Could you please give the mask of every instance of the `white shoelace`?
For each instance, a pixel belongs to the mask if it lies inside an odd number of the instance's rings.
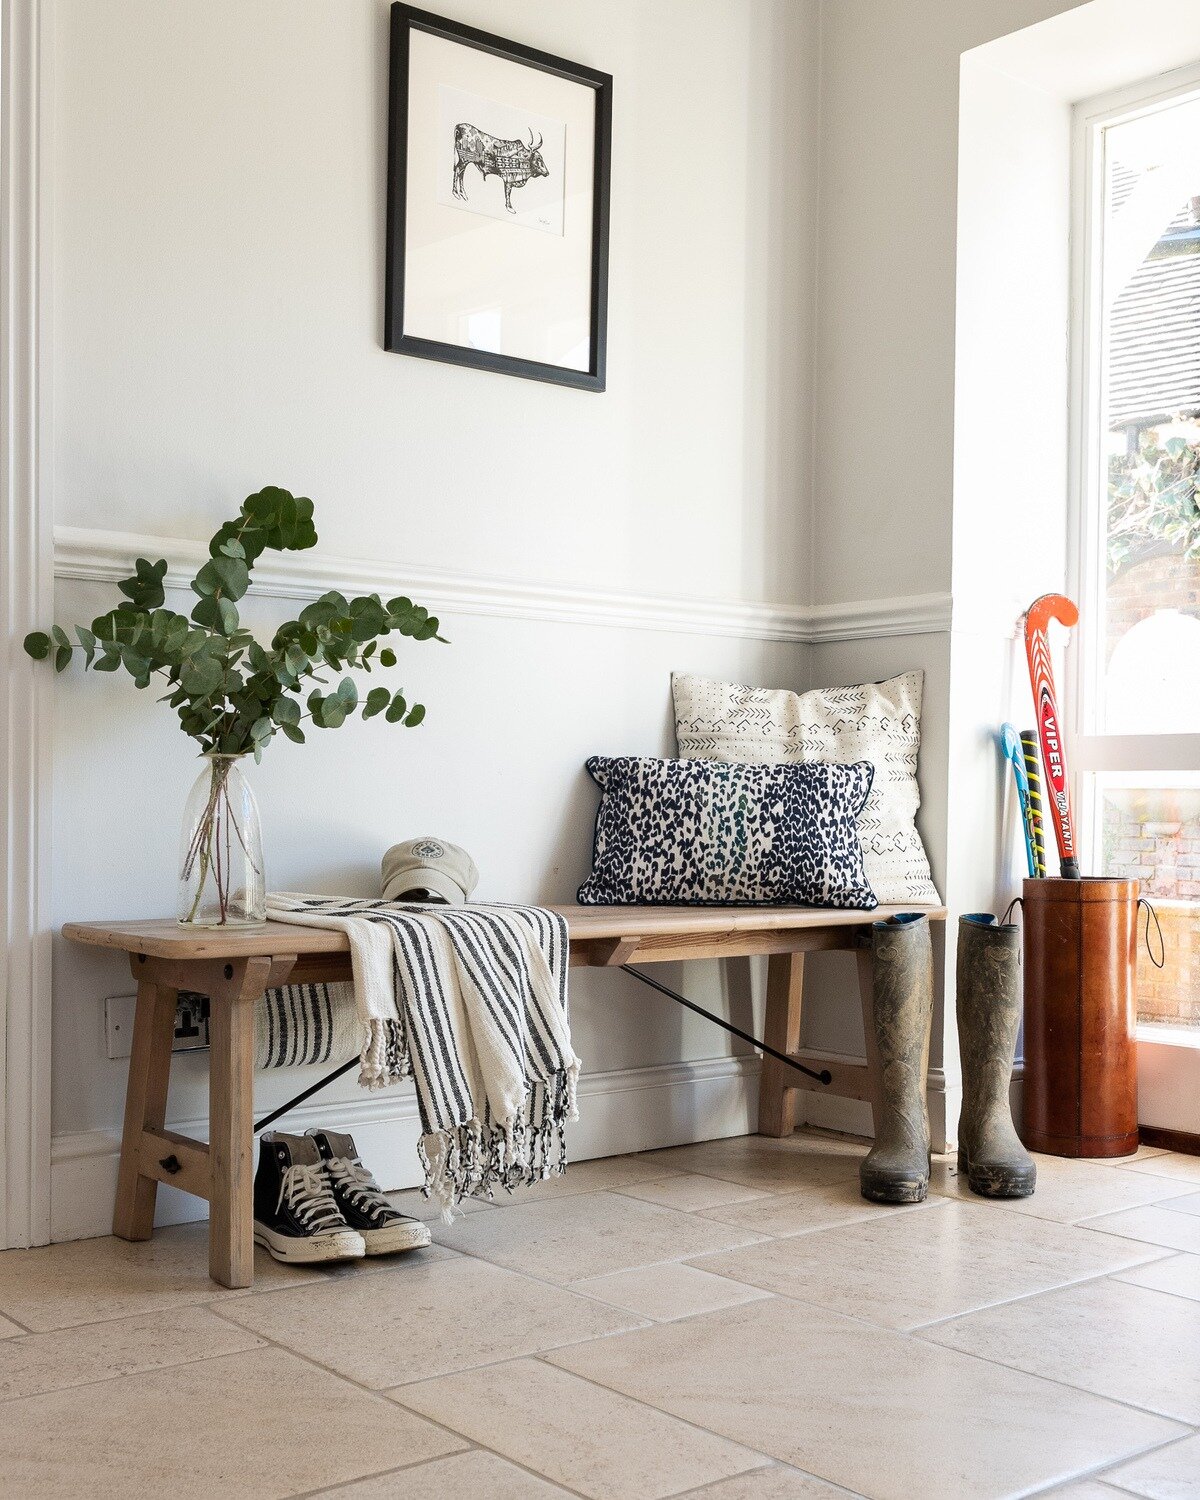
[[[308,1229],[319,1232],[345,1230],[347,1226],[334,1197],[323,1163],[291,1165],[283,1175],[277,1209],[286,1199],[289,1208]]]
[[[324,1162],[330,1179],[342,1190],[356,1207],[375,1217],[396,1214],[371,1173],[358,1161],[345,1158],[333,1158]]]

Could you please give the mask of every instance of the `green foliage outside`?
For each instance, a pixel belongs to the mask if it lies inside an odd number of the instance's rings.
[[[80,652],[86,668],[104,672],[126,671],[140,690],[157,678],[169,689],[160,697],[177,712],[181,728],[207,753],[260,755],[278,732],[298,744],[305,741],[304,725],[335,730],[358,710],[364,720],[382,714],[387,722],[413,728],[424,719],[425,707],[382,685],[361,696],[354,679],[347,675],[331,686],[330,674],[396,665],[396,654],[379,641],[392,634],[418,641],[439,640],[437,619],[404,596],[384,602],[375,594],[348,599],[338,592],[327,592],[277,629],[268,649],[241,625],[237,603],[247,592],[254,563],[265,550],[300,551],[316,546],[312,501],[270,486],[247,498],[236,518],[225,523],[211,539],[208,558],[190,585],[198,598],[189,618],[164,607],[166,562],[137,559],[134,574],[118,584],[125,600],[72,635],[59,626],[26,636],[24,650],[37,660],[50,659],[61,673]]]
[[[1174,435],[1161,442],[1158,428],[1140,432],[1136,453],[1111,457],[1109,465],[1107,564],[1110,583],[1133,567],[1153,557],[1168,554],[1191,558],[1200,557],[1200,445]]]

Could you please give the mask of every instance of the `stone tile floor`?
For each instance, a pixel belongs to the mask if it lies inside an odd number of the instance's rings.
[[[948,1161],[936,1161],[931,1197],[923,1206],[884,1211],[857,1196],[860,1142],[803,1130],[784,1142],[752,1136],[576,1165],[565,1178],[471,1210],[450,1227],[434,1221],[431,1250],[320,1271],[288,1270],[260,1253],[253,1290],[224,1292],[206,1278],[204,1224],[164,1230],[144,1246],[103,1239],[0,1255],[0,1497],[338,1497],[507,1500],[558,1496],[778,1500],[856,1494],[883,1500],[1052,1494],[1083,1500],[1200,1500],[1200,1160],[1147,1150],[1118,1164],[1040,1159],[1041,1184],[1034,1200],[1000,1204],[972,1198]],[[417,1193],[395,1201],[434,1220]]]

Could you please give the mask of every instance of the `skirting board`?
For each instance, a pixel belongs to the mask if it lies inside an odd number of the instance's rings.
[[[579,1086],[579,1118],[567,1137],[572,1161],[649,1150],[696,1141],[753,1133],[756,1129],[759,1065],[757,1058],[722,1057],[691,1062],[584,1075]],[[317,1101],[300,1107],[279,1122],[279,1127],[295,1133],[330,1121],[335,1110],[337,1127],[351,1132],[361,1154],[380,1182],[393,1189],[417,1186],[421,1180],[416,1151],[420,1127],[414,1092],[410,1086],[334,1106]],[[118,1163],[119,1140],[104,1131],[54,1136],[51,1172],[51,1239],[58,1241],[95,1237],[110,1233]],[[208,1217],[206,1203],[164,1185],[159,1191],[156,1225],[190,1222]],[[171,1122],[172,1129],[201,1138],[208,1136],[206,1120]]]
[[[806,1089],[799,1094],[798,1122],[820,1128],[868,1138],[873,1136],[872,1108],[868,1103]],[[960,1085],[948,1079],[941,1068],[930,1068],[927,1081],[927,1093],[932,1149],[939,1154],[954,1150],[957,1145],[957,1128],[962,1095]],[[1019,1083],[1014,1082],[1014,1090],[1019,1090]],[[860,1058],[846,1061],[865,1061]]]

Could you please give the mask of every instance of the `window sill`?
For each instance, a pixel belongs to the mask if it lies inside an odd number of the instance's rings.
[[[1200,1026],[1151,1022],[1139,1022],[1136,1027],[1136,1038],[1138,1042],[1155,1045],[1200,1049]]]

